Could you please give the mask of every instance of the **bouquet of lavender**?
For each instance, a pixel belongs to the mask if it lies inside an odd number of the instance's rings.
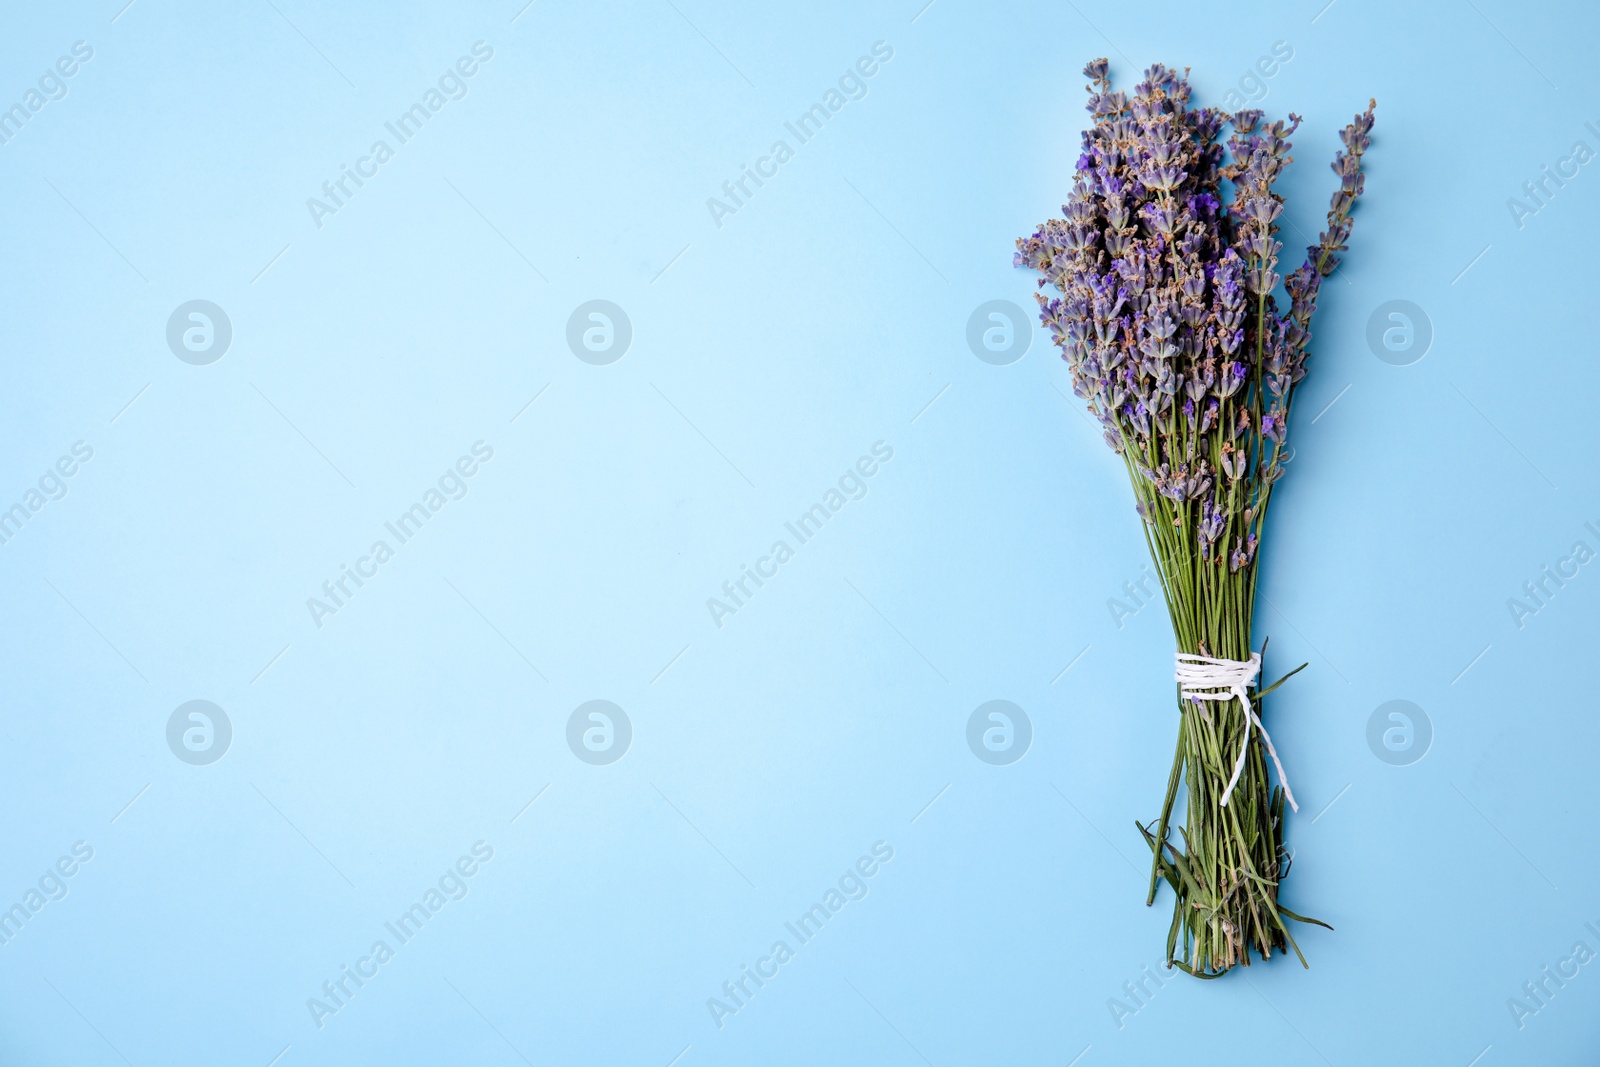
[[[1177,895],[1167,949],[1168,962],[1202,978],[1291,946],[1305,964],[1285,921],[1314,922],[1281,906],[1277,891],[1290,863],[1282,842],[1284,803],[1298,810],[1260,715],[1261,699],[1279,684],[1259,686],[1261,652],[1251,651],[1257,558],[1272,489],[1290,458],[1285,448],[1292,398],[1306,370],[1311,321],[1322,280],[1334,270],[1351,229],[1350,212],[1363,187],[1361,157],[1369,146],[1375,101],[1346,128],[1332,168],[1339,178],[1325,229],[1303,264],[1284,277],[1277,272],[1282,197],[1273,192],[1300,118],[1267,122],[1259,110],[1190,109],[1187,77],[1159,64],[1148,69],[1132,96],[1111,89],[1106,58],[1086,66],[1091,116],[1064,215],[1017,242],[1016,263],[1039,271],[1041,317],[1069,364],[1074,391],[1103,426],[1106,442],[1125,462],[1148,546],[1159,572],[1178,647],[1179,737],[1165,800],[1154,830],[1138,824],[1153,854],[1148,905],[1163,876]],[[1187,817],[1180,848],[1168,835],[1180,781],[1187,787]],[[1266,759],[1277,769],[1278,787],[1270,783]]]

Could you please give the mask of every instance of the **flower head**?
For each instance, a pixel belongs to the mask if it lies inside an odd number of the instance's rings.
[[[1372,107],[1346,126],[1333,165],[1338,184],[1332,196],[1326,229],[1298,267],[1279,266],[1284,200],[1277,190],[1300,118],[1272,119],[1253,107],[1232,113],[1191,106],[1187,74],[1161,64],[1152,64],[1131,92],[1113,88],[1109,61],[1098,57],[1084,66],[1092,124],[1083,131],[1072,186],[1061,213],[1018,241],[1013,263],[1038,272],[1040,319],[1069,366],[1072,388],[1102,424],[1107,446],[1128,456],[1150,496],[1141,503],[1146,520],[1155,522],[1153,508],[1200,508],[1187,519],[1208,559],[1236,570],[1253,560],[1255,536],[1248,523],[1231,546],[1207,547],[1218,538],[1219,491],[1250,511],[1282,473],[1292,397],[1306,370],[1313,315],[1323,279],[1334,269],[1349,237],[1351,209],[1363,190],[1362,156],[1371,145]]]

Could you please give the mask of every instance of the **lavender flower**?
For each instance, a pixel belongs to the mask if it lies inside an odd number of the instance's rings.
[[[1152,64],[1130,94],[1113,88],[1106,58],[1085,66],[1090,116],[1063,213],[1018,242],[1013,262],[1038,272],[1040,317],[1068,365],[1072,388],[1103,427],[1105,441],[1128,465],[1140,516],[1159,564],[1180,651],[1234,660],[1249,660],[1258,549],[1270,493],[1286,469],[1293,398],[1309,362],[1310,326],[1323,281],[1336,267],[1351,235],[1351,212],[1364,187],[1361,159],[1370,146],[1375,103],[1343,129],[1326,227],[1298,266],[1281,260],[1285,200],[1276,190],[1302,119],[1192,106],[1187,72]],[[1157,833],[1145,832],[1153,851],[1152,900],[1157,876],[1165,874],[1180,898],[1173,933],[1183,933],[1181,967],[1208,976],[1293,944],[1276,903],[1276,879],[1282,874],[1281,793],[1272,793],[1264,770],[1248,770],[1238,784],[1248,795],[1241,826],[1218,818],[1216,753],[1247,745],[1243,713],[1226,702],[1184,707],[1204,724],[1185,726],[1172,783],[1189,782],[1188,860],[1167,839],[1175,792],[1169,792]]]

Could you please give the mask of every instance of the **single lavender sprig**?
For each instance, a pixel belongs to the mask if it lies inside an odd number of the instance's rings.
[[[1287,280],[1286,288],[1293,302],[1284,324],[1285,342],[1297,356],[1294,365],[1296,383],[1305,374],[1305,351],[1311,336],[1309,326],[1323,279],[1331,275],[1340,261],[1337,253],[1345,251],[1352,227],[1351,212],[1364,187],[1365,176],[1361,169],[1361,160],[1371,141],[1370,134],[1374,124],[1376,101],[1371,100],[1367,109],[1346,126],[1340,136],[1346,150],[1337,153],[1331,167],[1340,180],[1340,186],[1332,195],[1327,228],[1320,235],[1318,244],[1308,247],[1305,263]]]
[[[1272,455],[1264,460],[1265,493],[1259,513],[1258,530],[1265,516],[1265,497],[1283,471],[1283,435],[1287,430],[1287,415],[1294,389],[1307,373],[1309,360],[1310,324],[1320,292],[1321,282],[1335,271],[1352,229],[1351,211],[1364,188],[1365,176],[1361,169],[1361,159],[1370,146],[1376,101],[1370,99],[1368,108],[1353,119],[1339,134],[1345,149],[1337,153],[1331,168],[1341,181],[1331,198],[1327,228],[1319,236],[1318,245],[1308,246],[1305,262],[1285,280],[1285,288],[1291,299],[1291,308],[1274,326],[1273,346],[1279,360],[1279,372],[1273,383],[1281,395],[1282,428]]]

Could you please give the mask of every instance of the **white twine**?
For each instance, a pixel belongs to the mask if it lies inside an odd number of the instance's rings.
[[[1221,798],[1222,807],[1227,805],[1246,763],[1252,723],[1260,732],[1262,740],[1277,770],[1279,780],[1289,804],[1294,811],[1298,809],[1281,763],[1265,728],[1248,699],[1247,689],[1255,681],[1260,669],[1260,653],[1252,653],[1249,659],[1243,661],[1208,657],[1178,652],[1175,657],[1175,680],[1180,684],[1182,697],[1193,700],[1226,702],[1237,697],[1246,715],[1246,730],[1231,776]]]

